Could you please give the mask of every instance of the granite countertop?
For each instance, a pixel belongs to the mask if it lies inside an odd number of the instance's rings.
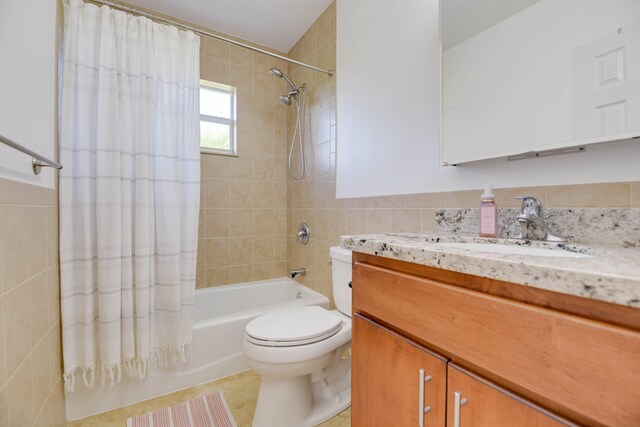
[[[640,247],[625,248],[618,246],[601,246],[508,239],[493,239],[451,234],[427,234],[392,233],[386,234],[342,236],[340,246],[359,252],[469,274],[602,301],[633,307],[640,308]],[[591,256],[578,258],[569,258],[508,254],[456,248],[439,245],[446,242],[453,243],[495,243],[544,248],[557,251],[569,251]]]

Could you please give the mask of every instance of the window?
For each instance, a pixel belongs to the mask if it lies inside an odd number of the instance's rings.
[[[200,144],[201,152],[236,155],[236,88],[222,84],[201,80],[200,89]]]

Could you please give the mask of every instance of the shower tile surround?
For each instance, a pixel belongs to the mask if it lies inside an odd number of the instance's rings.
[[[284,82],[270,74],[269,69],[275,67],[286,70],[285,62],[213,39],[201,37],[201,79],[232,85],[237,88],[237,125],[238,157],[202,153],[201,169],[201,201],[197,271],[197,287],[202,288],[285,276],[287,264],[286,209],[286,108],[277,98],[288,89]],[[243,40],[239,40],[269,50],[270,49]]]
[[[0,426],[62,426],[65,422],[64,395],[62,381],[58,247],[58,224],[57,191],[0,179]]]

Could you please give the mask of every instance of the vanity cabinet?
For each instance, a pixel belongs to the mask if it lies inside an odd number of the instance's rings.
[[[353,302],[354,314],[353,349],[352,421],[354,426],[397,425],[418,426],[418,370],[422,362],[408,363],[424,353],[439,361],[446,360],[446,396],[444,406],[447,426],[456,427],[455,391],[470,402],[460,408],[460,426],[548,426],[577,424],[599,426],[639,426],[640,422],[640,326],[638,314],[632,309],[507,283],[354,252],[353,277]],[[375,415],[398,407],[397,423],[386,424],[377,422],[384,415]],[[403,384],[403,393],[390,393],[388,388],[397,389]],[[394,394],[388,398],[379,393]]]
[[[513,426],[515,420],[520,420],[517,425],[521,427],[560,427],[568,424],[557,420],[552,414],[461,368],[449,363],[447,359],[363,316],[356,314],[353,319],[353,347],[365,351],[355,351],[353,355],[352,392],[352,427],[415,426],[425,427]]]
[[[352,371],[352,427],[395,426],[444,426],[445,416],[447,360],[434,353],[368,319],[356,314],[353,318],[353,331],[352,344],[354,348],[364,349],[353,353],[352,366],[358,367]]]

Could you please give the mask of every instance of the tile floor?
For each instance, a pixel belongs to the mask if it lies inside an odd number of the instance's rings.
[[[136,404],[80,420],[67,423],[67,427],[106,427],[115,426],[120,427],[125,426],[126,420],[135,414],[144,413],[159,408],[168,406],[216,391],[222,390],[232,413],[239,427],[250,427],[257,399],[260,381],[259,376],[251,371],[247,371],[242,373],[156,398]],[[351,426],[350,413],[350,408],[322,424],[318,427],[347,427]]]

